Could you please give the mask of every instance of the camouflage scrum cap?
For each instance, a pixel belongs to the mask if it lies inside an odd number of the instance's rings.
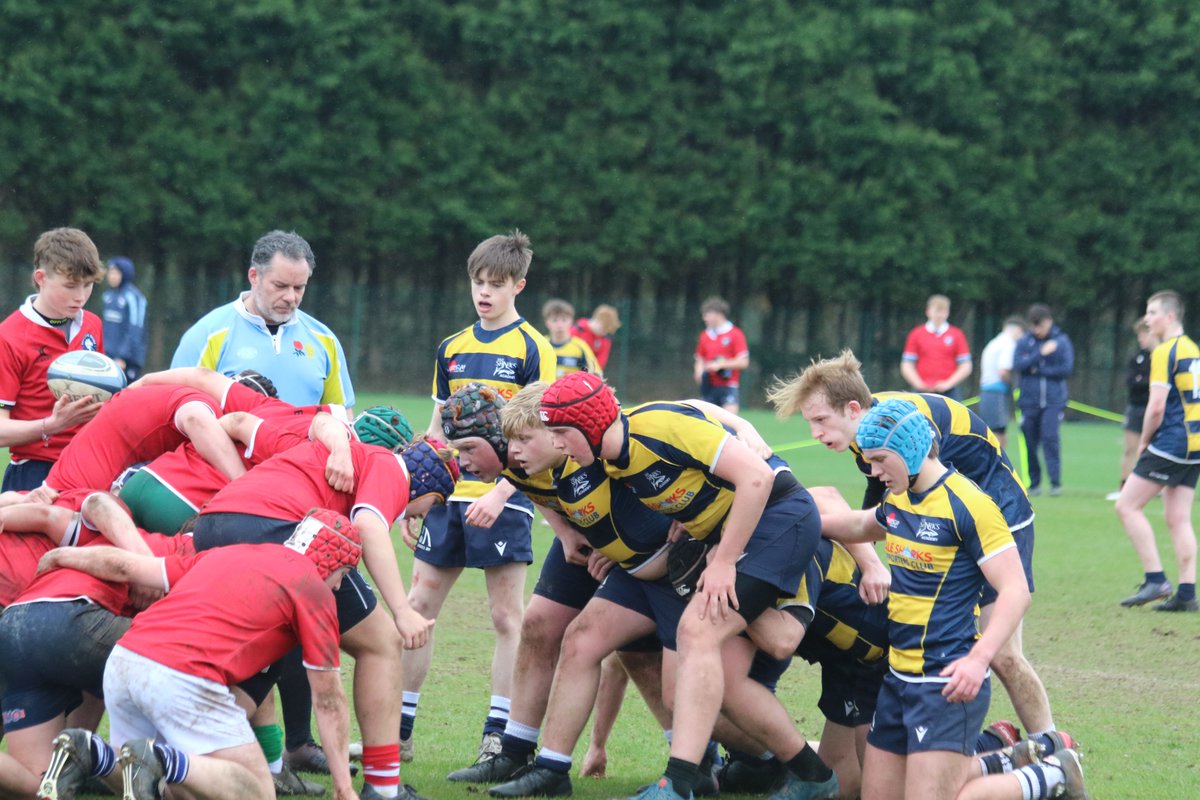
[[[442,432],[449,441],[473,437],[483,438],[494,448],[502,465],[507,463],[507,442],[502,432],[500,411],[506,402],[494,388],[474,381],[456,390],[442,406],[441,417]]]

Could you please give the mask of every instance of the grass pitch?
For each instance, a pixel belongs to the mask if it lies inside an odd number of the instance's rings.
[[[1142,579],[1140,567],[1105,494],[1116,487],[1121,446],[1121,428],[1113,423],[1074,423],[1063,426],[1064,495],[1035,498],[1037,541],[1035,568],[1037,591],[1025,624],[1025,649],[1048,689],[1057,724],[1081,741],[1089,789],[1098,800],[1200,797],[1200,686],[1195,667],[1200,648],[1200,614],[1161,614],[1148,607],[1126,610],[1117,604]],[[480,791],[444,781],[446,773],[473,762],[489,697],[489,668],[493,643],[482,573],[467,570],[451,594],[437,624],[434,663],[423,690],[415,732],[416,761],[403,767],[402,778],[428,798],[469,798]],[[663,736],[632,688],[609,743],[607,779],[573,778],[576,797],[591,800],[626,796],[661,773],[668,755]],[[850,457],[808,445],[781,451],[805,485],[833,484],[855,503],[863,484]],[[778,692],[804,735],[816,738],[824,722],[815,706],[819,691],[819,673],[800,661],[783,678]],[[746,412],[770,443],[780,448],[807,440],[810,431],[800,418],[782,424],[765,412]],[[426,424],[432,405],[427,397],[361,397],[362,404],[388,399],[405,410],[418,428]],[[1158,500],[1148,506],[1169,578],[1178,579]],[[1016,719],[1001,686],[996,681],[989,719]],[[550,542],[550,528],[535,522],[535,553],[544,553]],[[411,575],[411,553],[399,547],[405,582]],[[575,751],[577,765],[587,747],[586,736]],[[532,589],[539,565],[528,571],[527,588]]]

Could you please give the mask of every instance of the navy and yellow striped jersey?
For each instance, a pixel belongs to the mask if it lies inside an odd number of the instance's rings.
[[[858,585],[861,573],[849,552],[841,545],[823,537],[801,581],[799,590],[795,596],[778,601],[777,607],[784,609],[796,606],[809,609],[814,615],[795,654],[814,664],[833,655],[849,657],[863,664],[878,662],[888,653],[888,604],[868,605],[859,596]]]
[[[717,477],[712,471],[731,433],[722,425],[693,406],[679,402],[650,402],[621,413],[620,420],[625,433],[622,451],[616,459],[604,462],[607,474],[627,485],[644,505],[683,524],[693,538],[700,540],[721,529],[732,503],[733,485]]]
[[[966,654],[978,636],[975,612],[985,580],[979,564],[1016,544],[998,507],[974,482],[950,468],[931,489],[923,493],[889,494],[875,512],[878,524],[886,531],[886,559],[893,577],[889,600],[889,664],[893,672],[905,680],[945,681],[938,675],[945,666]]]
[[[570,336],[564,343],[551,343],[556,359],[556,373],[559,378],[574,372],[583,371],[594,374],[602,374],[593,350],[583,340],[576,336]]]
[[[981,418],[961,403],[941,395],[905,392],[879,392],[872,395],[876,403],[895,398],[912,402],[932,424],[941,462],[973,481],[999,505],[1010,530],[1014,531],[1029,525],[1033,520],[1034,512],[1023,484],[995,435]],[[881,502],[886,491],[881,480],[869,477],[870,465],[863,457],[856,442],[850,445],[861,471],[868,476],[868,486],[864,499],[863,508],[872,508]]]
[[[1148,447],[1149,451],[1161,457],[1177,463],[1200,463],[1200,350],[1188,336],[1182,335],[1166,340],[1154,349],[1151,356],[1150,386],[1167,386],[1169,390],[1163,418]]]
[[[531,475],[519,467],[508,467],[502,471],[501,475],[513,485],[535,505],[563,514],[563,509],[558,500],[555,482],[555,477],[552,470],[547,470]]]
[[[509,325],[494,331],[485,330],[477,323],[443,340],[438,346],[432,392],[435,402],[444,403],[454,391],[471,382],[479,382],[492,387],[505,399],[509,399],[522,387],[535,381],[554,382],[556,367],[553,349],[543,335],[522,318]]]
[[[608,476],[601,461],[596,461],[588,467],[582,467],[572,459],[567,459],[563,464],[553,470],[560,507],[568,522],[586,538],[591,547],[626,569],[633,570],[665,545],[671,521],[668,517],[653,511],[641,503],[626,486]]]
[[[512,324],[493,331],[484,330],[479,322],[441,341],[438,348],[432,389],[435,402],[444,403],[454,391],[471,382],[479,382],[494,388],[505,399],[511,398],[521,387],[538,380],[552,382],[555,374],[555,362],[552,348],[542,334],[522,318]],[[483,481],[465,472],[448,501],[469,502],[485,495],[495,484]],[[518,507],[531,513],[532,509],[515,497],[508,507]]]

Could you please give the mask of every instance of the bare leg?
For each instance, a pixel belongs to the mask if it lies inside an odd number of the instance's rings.
[[[49,764],[54,745],[54,738],[64,729],[65,715],[61,715],[48,721],[15,731],[9,731],[7,735],[8,754],[36,780],[40,779]]]
[[[84,692],[82,696],[82,704],[67,715],[65,727],[83,728],[88,730],[95,731],[103,716],[105,709],[103,701],[88,692]]]
[[[571,753],[586,726],[598,689],[603,659],[617,648],[655,630],[654,621],[609,601],[594,598],[571,625],[564,639],[548,708],[544,739],[545,748],[561,753]]]
[[[1164,487],[1163,494],[1165,519],[1174,548],[1179,570],[1179,583],[1196,583],[1196,562],[1197,542],[1191,518],[1195,489],[1185,486]]]
[[[961,789],[973,776],[973,771],[977,772],[977,763],[975,759],[962,754],[948,751],[929,751],[909,755],[905,780],[905,797],[927,800],[953,800]]]
[[[742,637],[734,637],[726,642],[721,651],[725,674],[722,710],[731,722],[753,739],[762,743],[782,761],[786,762],[796,756],[807,744],[805,739],[795,727],[790,716],[777,697],[761,684],[748,676],[749,667],[756,651],[752,642]],[[676,721],[680,717],[677,706]],[[677,728],[675,738],[680,735]]]
[[[251,800],[273,800],[275,796],[274,786],[260,748],[254,743],[219,750],[207,755],[189,755],[189,769],[187,779],[180,785],[197,798],[208,800],[223,800],[236,797]]]
[[[392,745],[398,743],[401,701],[400,685],[402,642],[390,616],[378,605],[365,619],[343,634],[341,640],[343,649],[356,659],[353,687],[355,713],[365,746]]]
[[[867,745],[864,756],[863,773],[862,800],[904,800],[907,768],[906,757],[892,753]],[[913,795],[914,800],[919,796]]]
[[[513,690],[513,670],[520,638],[524,608],[524,586],[528,565],[520,562],[484,569],[490,605],[492,622],[496,635],[491,674],[491,689],[493,695],[511,698]]]
[[[588,750],[582,763],[580,773],[584,776],[601,778],[605,777],[607,762],[606,744],[623,701],[628,682],[628,675],[621,663],[617,654],[613,653],[606,657],[602,663],[601,674],[596,701],[594,705],[593,722]]]
[[[436,619],[452,587],[461,573],[463,568],[443,568],[434,566],[419,560],[414,560],[411,589],[409,593],[409,601],[415,611],[428,619]],[[433,654],[434,631],[431,631],[426,646],[408,651],[403,661],[403,691],[419,692],[428,674]]]
[[[11,796],[24,798],[33,796],[37,790],[40,782],[41,772],[35,773],[9,754],[0,752],[0,796]]]
[[[1022,622],[1012,636],[1003,644],[991,663],[991,667],[1003,685],[1022,724],[1029,733],[1047,732],[1054,725],[1049,699],[1041,679],[1023,653]],[[991,619],[994,603],[980,608],[981,629],[985,631]]]
[[[667,710],[663,701],[663,671],[662,650],[651,652],[621,652],[617,654],[628,675],[637,687],[652,714],[664,730],[670,729],[671,715]]]
[[[680,621],[677,632],[679,663],[676,679],[676,701],[673,715],[671,756],[698,765],[702,759],[720,710],[725,682],[722,660],[722,644],[746,628],[745,619],[733,611],[724,619],[700,618],[703,607],[702,595],[696,594],[688,605]]]
[[[535,594],[531,599],[524,615],[519,644],[517,649],[510,718],[516,722],[536,728],[540,727],[545,715],[562,641],[569,624],[579,615],[579,610]]]
[[[1124,443],[1121,465],[1121,481],[1124,482],[1130,474],[1138,456],[1138,447],[1140,440],[1140,434],[1129,430],[1124,430]]]
[[[838,778],[840,796],[844,798],[858,798],[862,783],[862,760],[863,754],[860,750],[860,744],[864,747],[868,725],[863,725],[853,728],[837,724],[826,720],[820,740],[819,754],[823,762],[835,772]]]
[[[1144,507],[1161,489],[1160,485],[1135,474],[1130,474],[1116,502],[1115,510],[1123,525],[1141,562],[1145,572],[1161,572],[1163,568],[1155,541],[1152,527],[1144,512]]]

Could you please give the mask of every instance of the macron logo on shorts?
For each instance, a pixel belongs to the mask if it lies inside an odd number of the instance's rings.
[[[507,543],[506,541],[494,543],[494,545],[498,552],[500,556],[504,555]]]
[[[925,726],[917,726],[914,730],[919,742],[923,742],[924,737],[929,729]]]
[[[430,535],[427,528],[423,527],[422,528],[417,544],[417,548],[427,552],[432,550]]]

